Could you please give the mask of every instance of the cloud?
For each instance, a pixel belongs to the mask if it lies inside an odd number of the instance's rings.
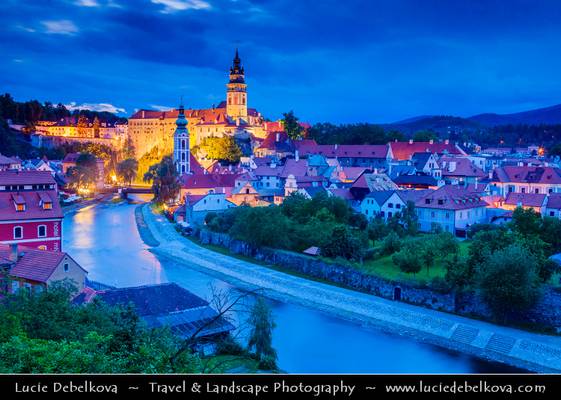
[[[211,5],[207,2],[203,0],[150,0],[155,4],[163,5],[164,9],[160,11],[163,13],[171,13],[179,11],[192,10],[197,10],[210,9]]]
[[[72,35],[76,34],[78,32],[78,28],[72,21],[68,20],[49,20],[47,21],[41,21],[41,22],[45,28],[45,32],[49,34],[53,34]]]
[[[101,5],[96,1],[98,0],[77,0],[75,3],[76,5],[86,7],[98,7]]]
[[[159,111],[168,111],[174,109],[174,107],[159,105],[151,104],[149,107],[152,109]]]
[[[116,114],[119,113],[126,113],[126,110],[124,108],[118,107],[108,103],[83,103],[79,105],[75,102],[70,102],[69,104],[65,104],[66,108],[71,111],[78,110],[87,110],[101,112],[108,112]]]

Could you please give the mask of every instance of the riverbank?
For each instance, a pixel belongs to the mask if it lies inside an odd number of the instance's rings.
[[[505,363],[516,367],[539,372],[561,372],[561,338],[531,333],[447,314],[329,285],[284,273],[259,265],[227,256],[201,247],[183,237],[161,216],[153,214],[148,204],[141,207],[144,224],[139,230],[149,229],[160,245],[150,250],[155,254],[218,277],[242,289],[262,289],[264,295],[277,300],[305,305],[339,317],[358,322],[395,335],[404,336],[449,349],[473,355],[488,360]]]

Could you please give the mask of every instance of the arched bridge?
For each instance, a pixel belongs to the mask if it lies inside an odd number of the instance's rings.
[[[120,189],[120,193],[121,197],[127,199],[129,194],[152,194],[153,190],[151,186],[131,186],[127,187],[124,187]]]

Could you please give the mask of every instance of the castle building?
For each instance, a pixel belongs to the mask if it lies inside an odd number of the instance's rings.
[[[188,122],[185,117],[183,104],[181,104],[178,110],[178,117],[176,121],[176,129],[174,135],[174,149],[173,158],[177,171],[180,175],[191,172],[190,167],[190,146],[189,133],[186,127],[187,127]]]
[[[203,109],[184,109],[184,115],[187,120],[186,128],[189,138],[188,144],[192,147],[200,145],[207,137],[221,137],[225,135],[241,137],[265,138],[267,134],[264,119],[256,109],[248,107],[247,98],[247,86],[245,82],[245,72],[237,50],[229,73],[229,80],[226,86],[226,100],[211,108]],[[135,156],[138,160],[147,153],[156,152],[161,156],[175,152],[174,147],[175,143],[174,136],[177,128],[176,121],[179,116],[179,109],[164,111],[145,110],[141,109],[136,112],[129,118],[128,133],[135,151]]]

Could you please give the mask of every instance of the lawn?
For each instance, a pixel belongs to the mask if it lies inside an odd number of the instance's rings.
[[[368,274],[379,276],[385,279],[408,283],[426,283],[436,277],[440,277],[444,278],[446,274],[446,269],[444,265],[444,261],[440,259],[436,260],[433,266],[428,269],[424,268],[417,274],[410,274],[402,272],[392,261],[392,255],[366,261],[361,265],[357,265],[357,268]],[[462,241],[460,244],[460,255],[467,255],[469,247],[469,241]]]

